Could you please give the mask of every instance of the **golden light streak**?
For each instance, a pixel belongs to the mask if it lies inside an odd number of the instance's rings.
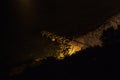
[[[70,56],[75,53],[81,50],[83,46],[84,45],[76,45],[73,41],[73,43],[70,42],[69,44],[71,45],[69,50],[68,55],[70,55]]]

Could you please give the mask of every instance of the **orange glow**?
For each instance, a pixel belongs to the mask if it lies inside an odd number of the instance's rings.
[[[23,9],[29,9],[32,5],[32,1],[30,0],[18,0],[19,6]]]
[[[14,2],[14,6],[16,10],[15,9],[17,16],[22,23],[27,24],[32,24],[33,23],[35,18],[36,18],[36,14],[35,5],[33,1],[34,0],[15,0]]]
[[[76,53],[77,52],[82,50],[82,47],[85,46],[81,44],[77,45],[77,43],[73,41],[69,42],[68,45],[70,45],[68,51],[67,52],[59,53],[60,54],[56,57],[59,59],[63,59],[66,55],[69,56],[70,56]]]

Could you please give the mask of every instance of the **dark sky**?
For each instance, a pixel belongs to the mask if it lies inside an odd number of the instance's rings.
[[[3,0],[2,12],[1,18],[2,24],[1,24],[4,29],[3,31],[5,36],[5,41],[11,44],[17,41],[20,42],[26,38],[27,40],[27,37],[31,37],[32,39],[32,36],[39,35],[39,32],[42,30],[46,30],[51,32],[55,32],[56,34],[68,36],[79,34],[80,35],[85,33],[89,31],[94,29],[100,25],[108,18],[112,15],[113,15],[119,12],[120,8],[120,4],[119,6],[120,1],[118,0],[73,0],[75,1],[71,0]]]
[[[6,0],[4,7],[6,23],[4,23],[8,26],[6,27],[11,26],[10,30],[12,30],[12,32],[17,31],[21,33],[23,31],[23,32],[27,33],[26,31],[30,32],[31,34],[31,31],[38,32],[42,29],[45,30],[47,30],[55,32],[62,34],[70,34],[83,33],[96,27],[101,24],[103,23],[101,22],[110,16],[118,12],[120,8],[119,4],[119,0],[97,0],[58,0],[19,0]],[[22,31],[18,31],[21,30],[23,30]],[[69,31],[68,29],[69,27]]]

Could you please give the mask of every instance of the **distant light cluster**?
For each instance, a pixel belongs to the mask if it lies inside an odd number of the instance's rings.
[[[51,41],[58,42],[59,44],[59,49],[58,49],[56,54],[55,55],[56,58],[58,59],[62,59],[66,56],[70,56],[76,52],[81,50],[81,48],[83,45],[74,41],[70,41],[70,40],[65,38],[65,37],[58,36],[53,33],[52,33],[45,31],[40,32],[42,33],[42,36],[46,36],[46,37],[51,39]]]
[[[89,47],[102,46],[102,42],[103,43],[101,39],[102,35],[103,37],[103,32],[110,28],[112,28],[116,30],[117,28],[118,30],[118,25],[120,25],[120,14],[118,14],[112,17],[108,20],[102,25],[94,31],[90,32],[85,35],[75,38],[72,40],[67,39],[64,37],[58,36],[53,33],[47,32],[48,31],[43,31],[41,32],[42,36],[44,36],[50,39],[51,39],[51,41],[59,43],[59,49],[58,49],[56,54],[54,55],[52,55],[58,59],[62,59],[66,56],[71,56],[71,55],[76,53],[77,52],[85,49]]]

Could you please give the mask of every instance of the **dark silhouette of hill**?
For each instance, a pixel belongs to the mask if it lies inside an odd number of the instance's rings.
[[[48,59],[43,61],[40,65],[37,66],[32,68],[28,68],[28,69],[24,71],[25,72],[19,75],[14,77],[13,80],[48,80],[75,80],[88,79],[86,78],[93,79],[111,79],[118,75],[117,71],[118,71],[119,60],[120,46],[120,29],[119,29],[115,31],[112,29],[108,29],[108,30],[104,32],[104,34],[102,38],[104,46],[102,47],[98,47],[92,48],[92,47],[80,52],[77,53],[79,54],[76,54],[70,57],[66,57],[65,59],[59,61],[53,58],[48,58]]]

